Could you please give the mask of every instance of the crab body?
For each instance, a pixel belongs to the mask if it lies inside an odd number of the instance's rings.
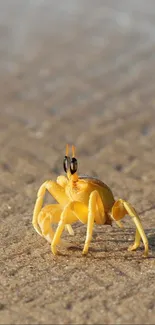
[[[66,178],[66,184],[65,191],[70,201],[77,201],[82,203],[86,206],[88,207],[90,195],[92,192],[97,191],[101,199],[102,203],[98,201],[98,206],[101,212],[102,208],[102,204],[104,207],[104,209],[101,220],[94,220],[99,224],[111,224],[112,220],[110,218],[108,214],[108,212],[110,212],[113,205],[115,201],[114,202],[114,197],[111,190],[110,189],[107,185],[98,179],[93,177],[85,176],[87,175],[81,175],[83,176],[79,176],[77,181],[73,183],[69,180],[68,183]],[[62,177],[64,176],[59,176]],[[86,222],[87,224],[87,219]]]
[[[75,149],[72,145],[72,160],[68,155],[68,145],[66,148],[66,154],[64,158],[64,169],[67,175],[66,177],[62,175],[58,177],[56,181],[49,180],[42,184],[38,192],[36,203],[34,209],[32,222],[35,229],[39,234],[47,239],[51,244],[51,249],[53,254],[57,254],[57,245],[61,244],[61,235],[65,227],[72,236],[74,232],[72,228],[72,224],[79,221],[87,225],[87,230],[85,243],[83,251],[83,254],[87,254],[89,247],[91,241],[94,223],[102,225],[106,223],[111,225],[114,220],[121,228],[121,219],[127,214],[130,216],[135,224],[136,228],[135,240],[133,245],[129,247],[129,250],[134,250],[138,248],[140,244],[140,240],[142,239],[145,248],[144,252],[144,256],[148,256],[148,241],[144,231],[139,217],[137,213],[130,203],[121,199],[115,201],[112,191],[106,184],[96,178],[87,176],[78,176],[77,171],[77,160],[75,157]],[[58,204],[53,204],[42,207],[46,189],[54,197]],[[54,233],[52,226],[55,223],[59,225]]]
[[[70,182],[66,187],[66,193],[68,194],[71,187],[71,196],[72,200],[77,200],[87,205],[88,205],[90,194],[95,190],[97,190],[100,196],[104,206],[105,211],[109,211],[112,207],[114,203],[114,197],[111,190],[110,189],[107,185],[98,179],[93,177],[83,175],[78,177],[78,181],[73,184],[72,189]]]

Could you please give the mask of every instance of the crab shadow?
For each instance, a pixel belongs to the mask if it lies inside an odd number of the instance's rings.
[[[147,238],[148,236],[149,245],[152,251],[155,252],[155,228],[151,228],[153,229],[148,229],[146,232]]]
[[[105,237],[105,231],[101,231],[98,233],[94,233],[92,241],[92,245],[90,245],[89,252],[86,256],[83,256],[83,258],[87,258],[102,259],[105,257],[119,259],[121,258],[131,260],[144,260],[143,253],[143,244],[135,251],[129,252],[127,249],[129,245],[134,242],[134,233],[133,228],[123,229],[114,228],[113,231],[108,232]],[[155,259],[155,228],[151,228],[146,230],[146,234],[149,242],[149,250],[150,248],[148,259]],[[82,252],[83,247],[83,243],[77,244],[79,245],[74,244],[67,248],[69,252],[73,251],[74,252]],[[113,243],[111,248],[108,243]],[[130,238],[130,243],[127,238]],[[120,247],[120,242],[123,247]],[[133,238],[131,241],[131,235]],[[66,253],[65,255],[71,255]],[[79,257],[81,258],[81,253]]]

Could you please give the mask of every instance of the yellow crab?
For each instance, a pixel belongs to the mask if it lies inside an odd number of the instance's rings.
[[[51,243],[51,249],[54,255],[57,254],[57,247],[61,242],[60,237],[65,227],[72,236],[74,233],[71,224],[79,221],[87,225],[87,229],[86,238],[83,251],[83,254],[87,254],[92,236],[94,222],[100,225],[107,224],[111,224],[114,220],[121,228],[121,219],[127,214],[131,217],[136,226],[136,231],[134,244],[127,250],[135,250],[139,247],[141,238],[145,247],[144,256],[148,256],[148,241],[142,226],[140,219],[135,210],[129,203],[121,199],[115,201],[112,193],[109,187],[101,181],[95,178],[87,176],[78,176],[77,171],[77,160],[75,157],[75,147],[72,145],[72,158],[69,157],[68,152],[68,144],[66,147],[66,153],[63,164],[67,177],[62,175],[58,177],[56,181],[48,180],[42,184],[38,192],[36,203],[34,209],[32,224],[37,232]],[[59,204],[52,204],[42,207],[46,189]],[[57,223],[58,225],[55,232],[52,228],[52,224]]]

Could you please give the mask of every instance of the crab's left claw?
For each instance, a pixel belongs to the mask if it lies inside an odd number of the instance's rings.
[[[134,250],[139,247],[140,243],[140,237],[142,240],[145,248],[144,252],[144,256],[147,257],[148,255],[148,240],[146,236],[143,228],[139,217],[137,213],[133,207],[132,208],[131,204],[121,199],[119,199],[119,200],[115,202],[112,208],[111,215],[112,213],[112,217],[116,222],[122,219],[125,215],[129,215],[132,219],[136,226],[136,231],[135,240],[134,244],[130,247],[129,246],[129,250]]]

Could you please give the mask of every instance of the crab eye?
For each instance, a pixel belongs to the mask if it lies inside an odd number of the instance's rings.
[[[64,170],[67,174],[67,171],[70,166],[70,157],[66,156],[64,157],[63,166]]]
[[[77,170],[78,164],[77,163],[77,159],[73,157],[71,160],[70,164],[70,168],[71,174],[74,174]]]

